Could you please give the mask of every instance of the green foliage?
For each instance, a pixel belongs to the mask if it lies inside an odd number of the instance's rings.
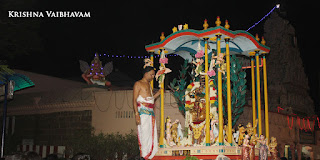
[[[172,82],[170,82],[170,86],[169,87],[175,98],[179,107],[180,112],[184,115],[185,113],[185,92],[187,85],[187,81],[186,83],[187,77],[187,71],[189,67],[188,64],[188,60],[185,60],[183,65],[181,65],[181,69],[179,72],[180,74],[178,78],[180,79],[178,81],[177,78],[174,78]]]
[[[200,160],[196,157],[192,156],[188,156],[184,159],[187,160]]]
[[[246,89],[247,88],[246,83],[246,72],[242,70],[242,66],[235,54],[230,57],[230,72],[231,88],[231,92],[232,122],[233,127],[239,118],[239,117],[243,112],[243,107],[246,103],[245,99]],[[181,66],[181,71],[179,71],[180,75],[178,80],[175,78],[170,84],[170,88],[172,92],[178,103],[179,109],[184,115],[185,109],[185,98],[184,98],[186,87],[186,77],[188,66],[186,59],[185,64]],[[223,105],[224,121],[227,122],[227,109],[224,107],[227,106],[227,94],[226,73],[223,78],[222,90],[223,96]],[[217,73],[213,80],[214,86],[217,86]],[[190,74],[191,78],[198,82],[198,78],[194,77],[194,75]],[[215,101],[214,105],[218,107],[218,101]],[[190,55],[194,57],[193,53]],[[214,88],[218,91],[217,87]]]
[[[183,137],[188,137],[188,127],[185,127],[183,135]]]
[[[247,85],[246,87],[246,81],[245,76],[246,78],[246,72],[242,70],[242,66],[236,56],[237,55],[232,55],[230,58],[230,70],[231,90],[231,100],[232,120],[233,127],[239,118],[239,117],[243,112],[243,106],[246,104],[245,97]],[[227,109],[225,109],[225,106],[227,106],[227,88],[226,73],[223,79],[223,94],[224,100],[223,98],[224,108],[224,114],[225,122],[227,122]]]
[[[116,154],[118,159],[122,159],[125,153],[128,159],[133,159],[137,156],[139,156],[139,149],[137,135],[132,131],[128,134],[123,135],[118,133],[106,134],[100,133],[96,135],[94,134],[93,130],[91,131],[86,130],[82,130],[72,137],[69,142],[70,146],[73,150],[73,154],[80,153],[85,153],[90,155],[93,160],[108,159],[115,159]]]

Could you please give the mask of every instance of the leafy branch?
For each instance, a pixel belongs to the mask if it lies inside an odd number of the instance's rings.
[[[179,110],[184,116],[185,112],[185,92],[187,84],[186,82],[187,80],[187,71],[189,67],[188,64],[188,60],[185,60],[183,65],[181,65],[181,69],[179,72],[179,79],[175,78],[174,78],[172,82],[170,82],[169,88],[174,96],[177,102],[179,109]]]

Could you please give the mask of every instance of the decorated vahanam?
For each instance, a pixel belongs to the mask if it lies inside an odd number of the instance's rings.
[[[188,24],[175,26],[172,29],[173,33],[167,36],[162,31],[159,42],[145,46],[146,50],[150,53],[152,58],[154,53],[160,53],[160,65],[156,77],[162,90],[161,94],[160,113],[160,127],[159,150],[153,159],[184,159],[176,156],[184,156],[188,155],[197,157],[200,159],[214,159],[218,157],[225,157],[231,159],[265,159],[271,154],[268,154],[269,134],[269,128],[264,129],[264,133],[262,133],[262,120],[260,87],[256,89],[252,89],[253,98],[252,103],[253,117],[248,124],[241,124],[237,121],[242,113],[247,102],[246,97],[247,87],[246,74],[243,64],[239,61],[241,55],[241,61],[248,61],[256,59],[256,65],[251,61],[251,69],[257,73],[251,71],[252,83],[252,88],[260,85],[259,68],[259,58],[260,54],[267,54],[270,49],[249,33],[243,30],[231,31],[229,22],[226,20],[224,28],[219,16],[215,22],[216,26],[210,28],[210,20],[205,20],[203,26],[203,30],[197,30],[189,29]],[[184,120],[178,120],[172,121],[175,117],[169,117],[164,109],[164,84],[165,74],[172,71],[165,66],[168,62],[167,54],[175,54],[180,56],[185,59],[184,64],[181,66],[180,75],[171,82],[169,87],[178,104],[179,109],[184,116]],[[276,142],[272,142],[269,147],[272,153],[276,152],[275,146]],[[266,111],[265,116],[265,123],[268,124],[268,114]],[[145,63],[152,63],[149,59]],[[184,126],[179,122],[184,122]],[[264,68],[263,72],[267,72]]]
[[[91,65],[89,66],[87,62],[80,60],[79,59],[80,64],[80,68],[82,72],[83,72],[82,77],[89,85],[95,84],[103,86],[111,86],[111,82],[106,80],[106,76],[107,76],[112,72],[113,68],[113,63],[111,62],[106,63],[105,66],[102,66],[102,62],[100,60],[97,53],[95,56],[93,60],[91,61]]]

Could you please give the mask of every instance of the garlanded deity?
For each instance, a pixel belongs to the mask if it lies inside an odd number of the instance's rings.
[[[186,93],[185,92],[187,113],[186,124],[188,124],[190,139],[188,139],[188,143],[189,142],[195,146],[198,145],[203,145],[204,140],[205,136],[205,130],[204,132],[206,121],[206,110],[205,87],[205,78],[204,74],[199,76],[199,81],[191,83],[188,87],[188,89]],[[212,110],[211,110],[209,114],[209,123],[210,133],[209,135],[211,140],[210,144],[216,141],[218,137],[218,130],[216,126],[218,117],[216,111]],[[215,90],[211,81],[209,90],[213,91],[209,97],[213,99],[216,98]]]
[[[195,99],[194,105],[190,112],[191,112],[193,120],[193,122],[199,123],[204,121],[205,119],[206,110],[205,105],[206,105],[205,98],[205,89],[204,76],[201,76],[200,79],[200,86],[193,91],[194,95],[193,95]]]

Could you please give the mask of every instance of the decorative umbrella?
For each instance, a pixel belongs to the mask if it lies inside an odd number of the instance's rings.
[[[14,91],[16,91],[26,88],[30,87],[35,85],[28,77],[22,74],[14,73],[13,75],[9,76],[8,80],[11,81],[11,80],[14,81]]]

